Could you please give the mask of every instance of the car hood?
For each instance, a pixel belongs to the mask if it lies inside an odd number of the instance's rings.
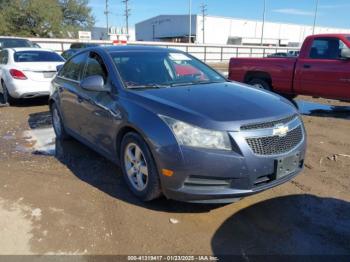
[[[249,123],[274,120],[297,113],[296,108],[287,100],[278,95],[242,84],[238,83],[225,82],[221,83],[205,84],[156,89],[134,90],[130,92],[134,96],[133,100],[157,114],[168,116],[183,121],[205,128],[220,130],[234,130],[239,129],[240,125]]]

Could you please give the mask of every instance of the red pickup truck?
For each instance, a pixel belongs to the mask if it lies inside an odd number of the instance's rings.
[[[305,95],[350,101],[350,35],[342,34],[325,34],[310,36],[306,38],[301,48],[299,57],[295,58],[291,57],[279,58],[231,58],[229,66],[229,79],[242,82],[279,93],[291,98],[297,95]]]

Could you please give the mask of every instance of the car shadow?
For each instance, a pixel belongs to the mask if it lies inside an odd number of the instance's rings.
[[[226,258],[225,260],[232,261],[230,256],[234,255],[244,259],[244,261],[249,261],[257,255],[315,255],[319,256],[324,255],[350,255],[350,203],[345,201],[333,198],[324,198],[311,195],[291,195],[271,199],[260,202],[239,211],[226,220],[218,229],[212,237],[211,244],[213,252],[216,256]],[[279,261],[286,261],[280,257]],[[290,257],[291,261],[296,257]]]
[[[296,106],[301,114],[305,115],[321,117],[332,117],[337,118],[346,119],[350,120],[350,105],[348,106],[335,106],[331,105],[312,102],[303,100],[298,100],[298,99],[293,102]]]
[[[28,123],[30,128],[33,129],[44,128],[48,128],[52,127],[52,120],[50,111],[42,111],[44,112],[33,113],[29,114]]]
[[[211,204],[206,205],[202,204],[198,204],[186,203],[169,200],[164,197],[148,202],[144,202],[137,199],[128,189],[123,177],[121,169],[116,165],[110,161],[96,153],[84,145],[73,139],[62,141],[56,139],[56,152],[55,157],[68,168],[78,178],[110,196],[128,203],[148,209],[173,213],[201,213],[208,212],[213,209],[224,206]]]
[[[16,107],[29,107],[47,105],[48,103],[48,98],[47,96],[43,96],[43,97],[30,98],[26,99],[16,99],[13,103],[12,101],[11,106]],[[3,102],[5,102],[2,94],[0,92],[0,107],[3,106],[9,106]]]

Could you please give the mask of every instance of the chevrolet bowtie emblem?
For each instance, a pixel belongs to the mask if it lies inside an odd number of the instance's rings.
[[[289,130],[289,127],[287,126],[281,125],[277,125],[273,130],[273,135],[276,136],[282,137],[286,136]]]

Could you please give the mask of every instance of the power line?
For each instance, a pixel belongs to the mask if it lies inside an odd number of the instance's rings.
[[[203,44],[205,44],[205,18],[207,15],[207,4],[202,3],[200,7],[202,16],[202,23],[203,39]]]
[[[122,0],[122,4],[123,2],[125,6],[124,14],[125,18],[126,32],[126,33],[129,38],[129,17],[131,14],[131,8],[130,10],[128,3],[129,5],[129,0]]]
[[[315,32],[315,29],[317,17],[318,9],[319,0],[316,0],[315,10],[314,17],[313,25],[312,34],[316,33]]]
[[[261,46],[263,46],[264,32],[265,23],[266,9],[266,0],[264,0],[263,3],[263,17],[262,26],[261,41]]]
[[[106,17],[106,25],[107,37],[108,39],[109,31],[109,12],[110,14],[109,9],[109,5],[108,0],[106,0],[105,3],[105,11],[104,13]]]
[[[189,43],[192,43],[192,0],[189,0]]]

